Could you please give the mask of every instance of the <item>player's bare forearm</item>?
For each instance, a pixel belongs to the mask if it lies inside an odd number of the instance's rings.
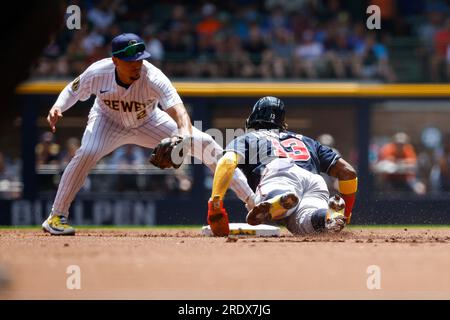
[[[59,118],[63,118],[61,108],[58,106],[54,105],[50,110],[48,115],[47,117],[47,121],[53,133],[57,132],[56,131],[56,123],[58,122]]]
[[[349,180],[357,178],[357,174],[356,171],[348,162],[341,158],[331,167],[328,173],[330,176],[338,178],[340,180]]]
[[[345,210],[345,214],[347,223],[350,223],[350,220],[353,208],[355,202],[358,183],[357,174],[355,170],[349,163],[342,159],[339,159],[333,167],[329,171],[329,175],[338,178],[339,182],[339,189],[342,196],[346,204]]]
[[[222,201],[225,194],[233,178],[233,175],[238,163],[238,155],[234,152],[229,152],[224,153],[225,154],[218,162],[215,172],[212,190],[211,198],[213,198],[218,195]]]
[[[166,112],[173,118],[177,125],[179,130],[179,134],[183,136],[187,136],[185,135],[191,136],[192,134],[192,126],[190,118],[183,104],[178,104],[167,109]]]

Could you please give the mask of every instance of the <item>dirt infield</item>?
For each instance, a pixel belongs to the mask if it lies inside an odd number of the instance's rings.
[[[7,299],[349,299],[394,299],[398,298],[411,299],[450,299],[450,228],[408,228],[363,229],[355,228],[343,231],[339,236],[323,236],[293,237],[284,231],[281,238],[244,238],[234,239],[201,237],[200,230],[162,230],[158,229],[140,230],[79,230],[75,237],[52,237],[35,230],[0,230],[0,288],[0,298]],[[66,273],[70,265],[79,266],[81,290],[69,290],[66,285],[67,279],[73,275]],[[379,266],[381,289],[368,290],[367,283],[369,277],[368,266]]]

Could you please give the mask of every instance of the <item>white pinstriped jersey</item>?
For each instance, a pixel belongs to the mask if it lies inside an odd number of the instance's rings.
[[[75,104],[77,100],[86,101],[93,93],[96,97],[92,111],[104,113],[118,124],[122,124],[126,128],[135,128],[141,125],[146,120],[153,109],[158,105],[165,110],[177,104],[181,104],[182,100],[168,78],[157,68],[150,63],[144,60],[141,70],[140,78],[132,83],[128,89],[121,86],[116,82],[115,70],[115,66],[111,58],[106,58],[92,64],[83,73],[64,88],[55,104],[61,108],[62,113]]]
[[[168,78],[157,68],[148,62],[144,60],[141,70],[140,78],[132,83],[127,89],[119,85],[116,81],[115,66],[111,58],[106,58],[91,65],[83,73],[64,88],[54,105],[60,107],[62,112],[66,111],[79,100],[86,101],[93,93],[96,97],[83,137],[81,145],[63,173],[53,205],[52,214],[62,214],[68,216],[69,207],[83,184],[91,168],[96,164],[98,160],[122,145],[132,143],[148,148],[153,148],[163,139],[171,136],[176,133],[177,124],[167,113],[160,110],[158,104],[164,111],[178,104],[182,104],[182,100]],[[223,150],[210,136],[193,127],[192,138],[194,146],[191,151],[193,156],[200,160],[214,172],[217,162],[217,156],[222,154]],[[245,177],[238,169],[230,186],[244,202],[254,196],[253,192],[248,185]]]

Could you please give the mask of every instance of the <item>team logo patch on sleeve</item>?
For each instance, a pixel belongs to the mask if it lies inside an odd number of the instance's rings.
[[[72,83],[72,91],[74,91],[74,92],[78,90],[80,82],[80,77],[77,77]]]

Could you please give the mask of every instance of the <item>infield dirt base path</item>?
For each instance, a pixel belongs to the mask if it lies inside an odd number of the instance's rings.
[[[370,229],[348,229],[336,236],[293,237],[284,231],[281,238],[243,238],[235,239],[202,237],[199,230],[79,230],[75,237],[52,237],[36,230],[0,230],[0,266],[3,270],[0,279],[9,279],[9,284],[0,289],[0,298],[7,299],[366,299],[450,299],[450,229],[445,228],[419,229]],[[69,290],[65,284],[71,275],[65,272],[70,265],[80,266],[81,290]],[[381,289],[368,290],[368,266],[378,266],[381,274],[380,281]]]

